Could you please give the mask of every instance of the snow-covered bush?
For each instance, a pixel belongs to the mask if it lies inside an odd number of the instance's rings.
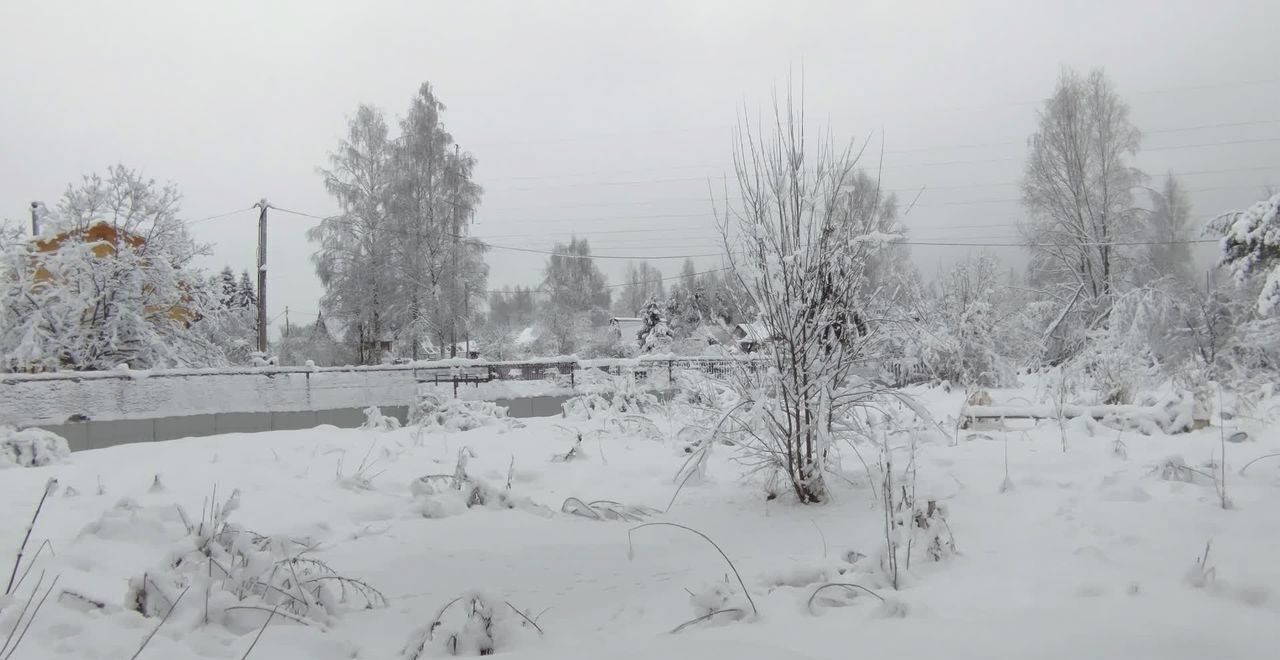
[[[363,411],[366,417],[366,421],[362,424],[361,428],[367,430],[392,431],[400,428],[400,420],[392,416],[387,416],[382,414],[380,408],[376,406],[371,406]]]
[[[625,505],[621,503],[609,500],[599,500],[586,502],[576,497],[571,497],[566,499],[562,505],[561,512],[594,520],[614,520],[630,522],[638,522],[643,519],[660,513],[657,509],[641,505]]]
[[[1163,371],[1183,360],[1168,329],[1175,323],[1174,306],[1168,293],[1153,287],[1132,290],[1116,299],[1103,325],[1090,331],[1088,344],[1071,362],[1091,383],[1104,404],[1132,403],[1140,390],[1153,386],[1163,379]]]
[[[651,411],[658,406],[658,398],[630,373],[625,372],[615,375],[599,369],[585,369],[578,375],[577,389],[580,394],[571,398],[563,404],[564,416],[579,416],[587,419],[631,413],[643,413]]]
[[[918,356],[934,377],[955,383],[988,387],[1006,386],[1015,381],[1008,345],[1004,340],[1007,334],[1005,326],[1009,318],[1018,314],[1018,310],[1005,310],[1001,304],[1006,298],[1005,287],[1001,286],[999,263],[988,254],[960,263],[938,281],[938,294],[924,307],[929,313],[917,327],[918,341]]]
[[[67,441],[57,434],[38,428],[31,428],[19,430],[9,426],[0,426],[0,468],[11,466],[28,467],[37,467],[58,463],[69,457],[70,451]]]
[[[531,614],[521,611],[508,601],[496,596],[479,592],[470,592],[448,602],[441,608],[433,619],[415,630],[401,651],[400,660],[415,660],[438,655],[463,656],[482,656],[493,655],[499,651],[508,651],[522,642],[542,635],[542,631]]]
[[[542,515],[549,514],[549,510],[533,502],[530,498],[516,495],[511,491],[514,478],[514,461],[509,471],[505,487],[495,487],[467,473],[467,466],[470,458],[476,457],[474,451],[465,446],[459,450],[454,473],[425,475],[414,480],[409,484],[415,511],[426,518],[443,518],[462,513],[473,507],[484,507],[496,509],[521,509]]]
[[[268,615],[303,623],[328,624],[345,609],[385,607],[386,599],[378,590],[359,580],[343,576],[322,560],[306,556],[311,547],[294,538],[262,536],[227,521],[240,504],[240,494],[237,489],[224,503],[216,501],[196,521],[179,505],[176,510],[187,533],[176,542],[167,560],[155,569],[130,579],[125,606],[146,616],[171,616],[175,610],[192,625],[215,623],[237,629],[257,628]],[[189,591],[199,594],[189,599],[184,597]]]
[[[410,408],[409,415],[409,423],[428,430],[465,431],[496,424],[505,424],[516,425],[520,423],[507,418],[507,409],[487,401],[465,401],[430,392],[421,393]]]
[[[726,575],[722,581],[708,583],[696,591],[689,591],[689,600],[694,612],[694,617],[685,623],[673,629],[673,633],[681,631],[688,627],[705,622],[722,621],[736,621],[745,618],[750,610],[749,602],[741,591],[733,586]]]

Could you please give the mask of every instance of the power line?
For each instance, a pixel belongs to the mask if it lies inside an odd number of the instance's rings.
[[[604,236],[627,233],[659,233],[675,231],[679,228],[663,228],[633,229],[615,229],[579,231],[575,230],[528,233],[494,234],[474,237],[481,240],[513,238],[544,238],[552,235],[585,237]],[[932,207],[961,206],[995,203],[1020,203],[1022,198],[1000,198],[998,199],[964,200],[920,204],[916,206]],[[1256,189],[1257,185],[1244,184],[1238,185],[1185,189],[1186,194],[1230,190]],[[683,214],[669,217],[693,219],[697,218],[715,220],[720,217],[710,214]],[[990,224],[938,227],[934,229],[959,228],[983,228],[1004,226],[1009,223]],[[605,218],[575,219],[554,219],[555,222],[581,222],[601,220]],[[1218,170],[1216,171],[1204,171],[1202,173],[1234,171],[1236,170]],[[1270,170],[1275,168],[1237,168],[1246,169]],[[616,219],[637,219],[641,217],[624,217]],[[650,217],[660,218],[665,216],[659,215]]]
[[[610,181],[593,181],[558,184],[547,186],[504,188],[489,188],[487,192],[529,192],[550,189],[595,186],[622,186],[663,183],[706,181],[708,176],[694,176]],[[485,178],[484,181],[518,181],[551,178],[583,177],[619,173],[677,169],[713,169],[731,167],[731,162],[700,166],[695,165],[654,168],[647,170],[617,170],[589,173],[534,176],[518,176]],[[885,150],[886,155],[1006,146],[1025,145],[1025,140],[1007,141]],[[1156,134],[1185,132],[1218,128],[1280,124],[1280,119],[1220,123],[1142,131],[1146,134]],[[1160,150],[1189,148],[1207,145],[1178,145],[1167,147],[1152,147],[1145,150]],[[1225,145],[1250,143],[1254,140],[1240,140],[1206,143],[1210,145]],[[892,166],[898,168],[912,166],[908,164]],[[1265,138],[1261,141],[1270,141],[1274,138]],[[921,165],[934,165],[929,163]]]
[[[495,140],[476,142],[470,146],[491,146],[545,144],[588,141],[633,136],[676,134],[731,129],[736,125],[727,125],[699,127],[631,130],[539,139]],[[1144,96],[1237,87],[1247,87],[1280,83],[1280,79],[1255,79],[1257,80],[1220,82],[1143,90],[1126,93],[1137,96]],[[1007,100],[963,106],[940,106],[932,108],[913,108],[895,114],[915,114],[920,115],[963,110],[974,110],[998,107],[1015,107],[1042,104],[1045,98],[1031,100]]]
[[[255,207],[247,207],[223,213],[194,220],[185,221],[184,223],[188,226],[192,226],[206,222],[226,217],[251,210]]]
[[[322,220],[336,219],[343,216],[340,214],[329,216],[321,216],[313,214],[291,210],[272,205],[270,208],[284,213],[315,219]]]
[[[894,241],[890,244],[925,246],[960,247],[1022,247],[1026,248],[1041,247],[1061,247],[1061,244],[1045,243],[998,243],[954,242]],[[1189,239],[1191,240],[1167,241],[1120,241],[1098,242],[1069,242],[1070,246],[1091,247],[1173,245],[1211,243],[1218,243],[1220,239]]]
[[[723,267],[713,269],[698,271],[691,273],[633,282],[626,282],[606,285],[602,288],[612,289],[645,284],[651,284],[675,280],[686,279],[690,277],[722,272],[733,270],[733,267]],[[509,287],[505,289],[493,289],[476,292],[488,295],[493,294],[514,295],[517,291]],[[548,294],[554,293],[558,290],[539,287],[520,290],[520,293],[526,292],[531,293]],[[305,311],[291,310],[291,313],[301,314],[309,316],[319,316],[321,312],[317,311]],[[345,316],[332,312],[324,312],[325,315],[339,317]],[[272,322],[284,315],[284,311],[275,317]]]
[[[679,182],[708,182],[709,176],[694,176],[620,181],[585,182],[534,187],[503,189],[486,189],[486,192],[531,192],[563,188],[597,186],[611,186],[670,183]],[[1174,172],[1179,177],[1195,176],[1209,174],[1243,172],[1280,169],[1275,165],[1180,172]],[[927,186],[927,190],[958,190],[978,188],[1019,185],[1021,181],[1002,181],[971,184],[962,184],[942,186]],[[882,192],[916,192],[920,186],[896,188],[882,188]]]
[[[490,208],[486,211],[517,211],[549,209],[652,205],[658,204],[712,202],[712,197],[696,197],[604,202],[584,202],[568,204]],[[581,219],[569,218],[521,219],[521,223],[542,222],[617,220],[714,218],[707,214],[651,214],[639,215],[596,217]],[[1275,165],[1250,167],[1192,171],[1173,174],[1180,177],[1279,169]],[[961,206],[985,203],[1005,203],[1019,200],[1011,198],[992,200],[963,200],[944,202],[927,202],[916,205],[921,207]],[[925,190],[956,190],[987,187],[1019,185],[1018,181],[934,187]],[[321,220],[341,217],[340,214],[323,216],[272,206],[276,210],[289,214]],[[1182,145],[1170,148],[1186,148],[1230,144],[1280,141],[1280,138],[1267,138],[1260,140],[1240,141],[1221,143],[1206,143],[1195,145]],[[1219,190],[1252,188],[1257,186],[1238,186],[1197,189],[1187,189],[1188,193]],[[906,188],[884,188],[883,192],[914,192],[919,187]],[[224,216],[251,209],[251,207],[192,222],[191,224]]]

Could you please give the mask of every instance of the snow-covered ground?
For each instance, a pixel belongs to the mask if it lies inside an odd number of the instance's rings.
[[[657,526],[637,530],[629,552],[628,522],[593,520],[560,512],[566,497],[666,508],[685,455],[673,437],[679,425],[658,416],[662,440],[617,431],[589,434],[572,461],[556,460],[574,447],[575,429],[596,430],[598,421],[527,419],[523,428],[492,426],[460,433],[318,429],[180,440],[76,453],[60,465],[0,470],[0,568],[4,579],[47,479],[59,480],[37,522],[27,556],[46,538],[57,555],[44,552],[0,617],[0,641],[7,635],[40,574],[60,580],[12,658],[129,658],[159,621],[124,609],[129,580],[165,567],[187,533],[175,504],[194,515],[212,495],[241,491],[230,520],[256,532],[319,544],[309,555],[382,591],[389,605],[375,609],[348,608],[322,628],[276,619],[259,639],[251,657],[272,660],[392,659],[453,598],[479,590],[536,618],[544,637],[502,612],[519,633],[499,641],[499,654],[522,658],[586,659],[991,658],[1276,658],[1280,644],[1280,458],[1259,462],[1242,475],[1237,472],[1250,459],[1280,450],[1278,428],[1242,422],[1251,440],[1227,446],[1227,491],[1234,508],[1222,510],[1213,482],[1191,471],[1167,480],[1160,469],[1174,454],[1200,472],[1221,445],[1218,427],[1174,436],[1124,434],[1125,457],[1116,455],[1114,430],[1091,436],[1082,425],[1069,426],[1066,453],[1056,421],[1012,432],[986,431],[930,436],[918,449],[917,501],[935,500],[944,507],[959,552],[934,563],[916,551],[899,592],[887,587],[876,563],[884,543],[883,518],[860,462],[846,456],[847,480],[837,480],[834,503],[801,507],[784,497],[766,502],[760,483],[744,479],[727,446],[713,452],[706,480],[686,486],[670,510],[647,519],[691,525],[716,541],[737,567],[760,614],[737,622],[721,617],[668,634],[700,612],[690,600],[720,586],[732,592],[738,583],[713,547],[681,529]],[[191,604],[164,624],[140,658],[241,658],[266,613],[247,612],[238,625],[200,625],[200,603]],[[516,509],[425,503],[410,490],[415,479],[427,474],[453,474],[462,448],[472,449],[466,472],[502,492],[510,475]],[[813,589],[829,580],[870,586],[889,602],[828,590],[807,608]],[[960,409],[961,393],[916,390],[940,419]],[[1208,541],[1211,578],[1194,579]],[[102,610],[58,594],[63,588],[106,605]],[[1004,489],[1006,454],[1011,488]]]

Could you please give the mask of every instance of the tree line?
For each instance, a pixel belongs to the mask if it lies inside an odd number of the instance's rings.
[[[818,223],[814,243],[829,247],[844,239],[877,243],[850,262],[797,272],[815,310],[855,290],[864,297],[846,301],[838,326],[873,336],[877,356],[918,361],[929,376],[955,383],[991,385],[1009,382],[1019,370],[1071,364],[1109,382],[1107,399],[1131,398],[1136,379],[1194,363],[1206,369],[1266,369],[1277,365],[1275,307],[1279,302],[1276,196],[1201,224],[1180,180],[1170,173],[1156,182],[1134,165],[1143,141],[1124,101],[1102,70],[1081,74],[1067,70],[1038,111],[1036,130],[1029,140],[1021,192],[1025,216],[1019,230],[1031,260],[1024,272],[1010,271],[981,253],[927,280],[912,263],[897,199],[884,192],[878,177],[855,164],[801,211],[858,219],[860,234],[842,239],[842,223]],[[369,105],[359,105],[319,177],[339,210],[310,230],[315,270],[324,287],[317,322],[283,334],[272,350],[284,363],[344,364],[458,355],[463,342],[487,357],[565,354],[625,356],[647,351],[694,353],[733,346],[728,332],[738,323],[777,323],[747,270],[811,246],[782,237],[725,235],[729,247],[718,266],[699,271],[691,260],[669,275],[646,260],[628,264],[621,280],[612,284],[596,264],[587,237],[555,244],[536,283],[489,293],[487,247],[468,233],[484,191],[475,181],[477,158],[458,144],[443,122],[445,107],[429,84],[422,84],[399,119]],[[43,236],[28,239],[15,224],[5,225],[0,260],[0,355],[7,370],[252,364],[273,357],[254,354],[256,292],[248,273],[205,275],[194,264],[209,248],[193,240],[180,216],[180,195],[174,185],[158,183],[122,165],[70,185],[55,206],[38,210]],[[1223,242],[1223,281],[1205,281],[1194,271],[1190,243],[1202,229]],[[742,239],[775,240],[772,256]],[[780,192],[746,185],[758,202]],[[109,237],[90,235],[99,224],[112,230]]]

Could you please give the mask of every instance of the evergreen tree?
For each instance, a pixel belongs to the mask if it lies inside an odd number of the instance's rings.
[[[236,303],[239,291],[237,281],[233,271],[230,266],[225,266],[216,280],[217,284],[217,292],[219,296],[219,302],[224,309],[231,309]]]
[[[234,302],[232,306],[243,309],[257,307],[257,300],[256,287],[250,276],[248,270],[243,270],[238,287],[235,293]]]

